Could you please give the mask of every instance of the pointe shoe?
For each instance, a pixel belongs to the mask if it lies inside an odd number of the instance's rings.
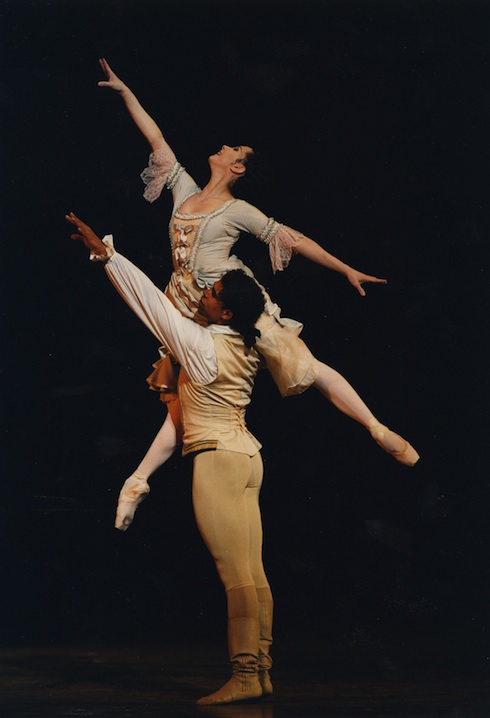
[[[135,512],[138,506],[149,494],[150,488],[145,477],[141,477],[134,473],[126,480],[121,489],[119,496],[116,513],[115,528],[121,531],[126,531],[133,521]]]
[[[412,447],[410,443],[397,434],[381,424],[369,427],[370,434],[379,446],[394,457],[398,461],[403,464],[410,467],[416,464],[420,457],[416,450]],[[401,447],[397,449],[393,447],[397,445]]]

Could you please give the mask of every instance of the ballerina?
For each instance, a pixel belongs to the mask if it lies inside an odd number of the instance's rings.
[[[299,232],[268,217],[254,206],[233,196],[234,185],[246,172],[253,148],[243,145],[224,145],[208,158],[210,177],[204,188],[199,187],[177,159],[158,125],[142,106],[132,91],[114,72],[104,58],[99,61],[106,77],[98,86],[112,89],[120,95],[131,117],[151,147],[149,166],[140,175],[146,186],[143,197],[151,202],[156,201],[165,186],[172,192],[174,205],[170,221],[170,238],[174,271],[164,292],[182,314],[204,325],[207,321],[198,310],[202,292],[229,270],[239,268],[254,275],[231,251],[242,231],[252,234],[268,245],[273,271],[281,271],[286,268],[293,254],[297,253],[329,269],[341,273],[363,297],[366,293],[362,284],[388,281],[358,271],[326,251],[317,243]],[[365,427],[380,446],[402,464],[413,467],[420,457],[409,442],[380,422],[351,385],[339,372],[315,358],[299,336],[303,324],[283,317],[262,286],[266,299],[265,310],[256,324],[262,335],[256,344],[282,396],[298,395],[312,385],[340,411]],[[119,497],[115,526],[124,532],[131,523],[137,507],[150,491],[148,479],[173,453],[180,441],[182,432],[178,402],[175,391],[176,365],[166,347],[160,347],[161,357],[148,381],[151,388],[159,391],[168,408],[166,419],[142,461],[123,485]]]

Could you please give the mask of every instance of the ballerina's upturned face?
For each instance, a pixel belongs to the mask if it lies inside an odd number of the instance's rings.
[[[251,147],[238,145],[234,146],[223,145],[219,151],[209,157],[210,166],[219,166],[228,167],[237,163],[243,162],[249,154],[253,154],[253,150]]]

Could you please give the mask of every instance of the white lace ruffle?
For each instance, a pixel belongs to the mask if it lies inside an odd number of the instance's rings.
[[[170,174],[174,174],[175,165],[178,164],[174,153],[168,146],[151,153],[149,157],[149,164],[143,171],[140,176],[146,186],[143,195],[146,200],[152,203],[160,196]]]
[[[289,265],[293,252],[295,252],[303,235],[297,231],[285,225],[278,225],[273,233],[268,238],[263,240],[269,245],[269,253],[273,272],[282,271]]]

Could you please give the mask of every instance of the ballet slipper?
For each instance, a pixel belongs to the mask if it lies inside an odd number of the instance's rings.
[[[396,460],[405,465],[410,467],[416,464],[420,457],[416,450],[403,438],[380,423],[368,427],[371,435],[378,445],[382,447],[385,451],[393,456]]]
[[[126,531],[131,524],[133,520],[135,512],[139,504],[146,498],[150,491],[150,488],[147,482],[147,478],[139,475],[135,472],[126,480],[121,489],[119,496],[116,513],[115,528],[121,531]]]

